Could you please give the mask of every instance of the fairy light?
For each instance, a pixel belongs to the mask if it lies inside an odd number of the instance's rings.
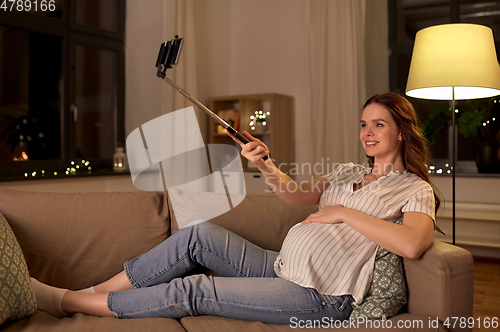
[[[88,171],[85,173],[92,173],[92,168],[88,160],[81,160],[81,163],[75,162],[74,160],[70,162],[70,166],[65,169],[64,174],[69,176],[71,175],[75,175],[83,171]],[[43,177],[49,174],[56,177],[63,172],[55,171],[48,171],[44,169],[39,171],[35,170],[28,172],[23,173],[25,178],[32,177],[38,177],[42,176]]]
[[[257,123],[261,123],[263,127],[267,125],[267,117],[270,116],[271,113],[268,111],[269,112],[265,112],[261,110],[257,110],[253,113],[255,114],[250,115],[250,121],[249,123],[251,130],[255,130],[256,128]]]

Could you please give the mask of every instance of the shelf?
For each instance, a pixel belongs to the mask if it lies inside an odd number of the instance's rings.
[[[239,112],[239,132],[246,131],[253,136],[259,138],[267,145],[276,163],[282,165],[282,171],[286,173],[292,168],[291,164],[295,162],[294,123],[294,102],[293,97],[279,94],[269,93],[264,94],[242,95],[210,98],[210,109],[217,114],[221,111],[234,109]],[[254,114],[256,110],[262,110],[270,113],[268,120],[269,132],[255,133],[249,127],[250,115]],[[233,140],[225,134],[217,132],[217,124],[212,121],[209,124],[209,143],[227,144]],[[246,159],[242,159],[244,171],[253,171],[255,170],[247,167]]]

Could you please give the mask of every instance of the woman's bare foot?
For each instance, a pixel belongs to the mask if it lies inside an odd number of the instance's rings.
[[[129,290],[134,289],[133,285],[130,282],[124,270],[110,279],[98,285],[94,286],[95,293],[108,293],[114,291],[118,291]]]

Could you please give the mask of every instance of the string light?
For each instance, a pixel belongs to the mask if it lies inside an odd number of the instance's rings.
[[[70,162],[70,166],[65,169],[64,174],[69,176],[78,174],[80,172],[85,170],[86,172],[90,174],[92,170],[92,166],[91,168],[90,163],[88,160],[81,160],[81,163],[78,163],[73,160]],[[58,171],[54,171],[48,172],[44,169],[43,168],[40,172],[36,171],[28,172],[24,173],[24,177],[28,178],[31,174],[31,177],[46,176],[46,174],[53,174],[53,176],[58,176],[59,172]]]
[[[444,166],[444,170],[443,168],[439,168],[434,165],[432,165],[428,166],[428,173],[431,174],[442,174],[445,172],[448,174],[450,174],[453,167],[450,167],[450,164],[446,163]]]
[[[250,123],[249,123],[251,130],[255,130],[256,128],[257,123],[261,123],[264,126],[268,125],[267,124],[267,117],[270,116],[270,112],[264,112],[261,110],[256,110],[253,115],[250,115]]]

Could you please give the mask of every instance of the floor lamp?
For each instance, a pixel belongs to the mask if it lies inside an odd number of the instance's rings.
[[[417,32],[410,67],[406,90],[406,94],[411,97],[417,98],[452,101],[452,159],[451,163],[452,183],[452,241],[455,245],[455,186],[456,142],[455,117],[455,101],[460,100],[492,97],[500,94],[500,68],[497,58],[492,30],[485,26],[473,24],[447,24],[426,28]]]

